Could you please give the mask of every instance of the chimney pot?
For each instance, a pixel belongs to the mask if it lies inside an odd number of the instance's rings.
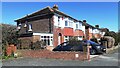
[[[99,28],[99,25],[95,25],[96,28]]]
[[[84,20],[82,21],[86,23],[88,21]]]
[[[58,10],[58,5],[54,5],[53,8],[56,10]]]

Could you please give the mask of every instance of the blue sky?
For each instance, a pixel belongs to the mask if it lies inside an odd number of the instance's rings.
[[[88,23],[94,26],[95,25],[97,24],[100,25],[101,28],[107,28],[111,30],[112,31],[113,31],[117,32],[118,30],[118,3],[116,2],[3,2],[2,5],[2,23],[4,23],[16,25],[16,23],[14,21],[15,19],[20,18],[28,14],[32,13],[41,9],[47,6],[48,6],[52,7],[55,3],[56,4],[59,6],[59,10],[79,20],[85,20],[83,19],[87,20]]]

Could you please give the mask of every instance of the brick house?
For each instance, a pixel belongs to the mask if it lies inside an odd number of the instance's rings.
[[[16,23],[17,21],[17,27],[19,31],[20,37],[20,39],[25,40],[23,39],[27,39],[31,41],[31,42],[35,42],[40,40],[45,42],[46,44],[47,45],[52,46],[56,46],[61,43],[67,41],[72,37],[75,37],[79,39],[77,40],[81,40],[85,38],[87,39],[91,39],[94,35],[96,38],[100,38],[98,36],[104,35],[103,32],[102,32],[97,28],[88,24],[86,21],[86,20],[81,21],[74,18],[58,10],[58,6],[56,5],[54,5],[51,9],[49,6],[38,11],[28,15],[19,19],[15,20]],[[25,44],[28,45],[30,44]]]

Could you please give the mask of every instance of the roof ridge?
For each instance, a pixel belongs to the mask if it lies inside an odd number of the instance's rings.
[[[51,6],[46,6],[48,7],[45,7],[39,10],[36,10],[36,11],[26,15],[28,16],[33,15],[33,14],[41,11],[48,8],[52,13],[54,11],[49,7]],[[15,21],[19,19],[25,18],[27,16],[25,15],[20,18],[17,18]]]
[[[50,8],[50,6],[49,6],[42,8],[42,9],[29,14],[26,15],[31,15],[35,13],[39,12],[45,9]]]

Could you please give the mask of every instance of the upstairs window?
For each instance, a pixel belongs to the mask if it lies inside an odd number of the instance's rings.
[[[32,24],[29,24],[29,30],[27,31],[32,31]]]
[[[68,26],[68,21],[65,21],[65,26]]]
[[[60,16],[58,16],[58,23],[60,20]]]
[[[70,27],[74,26],[73,25],[73,22],[70,22]]]
[[[60,16],[58,16],[58,27],[60,24]]]
[[[76,23],[76,29],[78,29],[78,23]]]
[[[82,29],[82,25],[83,24],[79,23],[79,29],[83,30]]]

